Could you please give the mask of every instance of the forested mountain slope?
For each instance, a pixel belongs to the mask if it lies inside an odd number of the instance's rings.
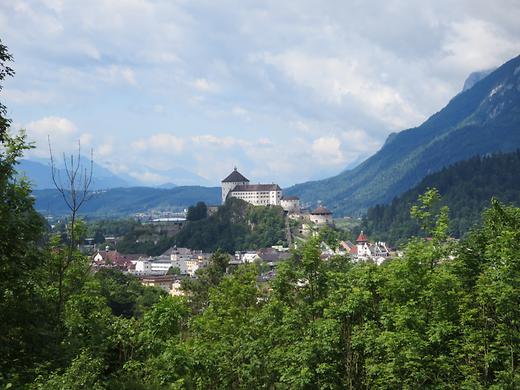
[[[502,202],[520,205],[520,149],[515,152],[482,157],[477,156],[444,169],[426,177],[416,186],[393,200],[390,204],[377,206],[369,208],[363,222],[363,229],[373,237],[394,243],[405,242],[410,236],[419,234],[419,227],[410,215],[410,208],[416,202],[419,195],[425,192],[429,188],[437,188],[442,196],[441,204],[450,207],[450,233],[457,237],[464,234],[473,226],[480,221],[482,211],[490,205],[490,201],[493,196]]]
[[[304,202],[315,202],[319,199],[337,214],[358,214],[367,208],[376,204],[388,202],[398,195],[417,184],[425,176],[456,162],[487,153],[512,151],[520,147],[520,56],[509,61],[467,90],[454,97],[445,108],[431,117],[419,127],[408,129],[389,136],[386,142],[378,152],[354,169],[324,180],[304,183],[289,188],[286,193],[299,195]]]

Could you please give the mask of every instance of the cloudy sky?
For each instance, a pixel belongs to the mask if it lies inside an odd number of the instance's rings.
[[[57,152],[69,152],[79,138],[83,148],[93,148],[96,162],[117,173],[128,175],[150,185],[176,181],[174,173],[186,169],[205,179],[204,183],[217,184],[235,165],[253,181],[277,182],[284,186],[334,174],[362,160],[380,148],[389,133],[417,125],[446,104],[461,88],[467,74],[499,65],[520,53],[520,2],[516,0],[420,1],[381,0],[297,1],[74,0],[0,1],[0,37],[14,56],[15,78],[6,81],[1,96],[17,129],[23,127],[38,146],[31,156],[47,158],[47,134]]]

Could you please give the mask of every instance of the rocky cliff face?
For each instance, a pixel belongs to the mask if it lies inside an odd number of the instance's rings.
[[[471,73],[467,78],[464,83],[462,91],[463,92],[473,87],[476,83],[480,81],[486,77],[496,69],[496,68]]]

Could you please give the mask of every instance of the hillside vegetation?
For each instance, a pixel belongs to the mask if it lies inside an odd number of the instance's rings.
[[[288,193],[300,196],[304,202],[315,202],[319,199],[338,215],[351,215],[360,214],[370,206],[389,202],[396,196],[411,188],[426,176],[454,163],[474,156],[497,152],[510,152],[520,147],[520,55],[506,63],[469,89],[455,96],[448,105],[421,125],[389,136],[386,142],[378,152],[354,169],[324,180],[300,184],[287,189]]]
[[[229,198],[224,205],[219,208],[217,212],[206,219],[191,221],[175,237],[176,246],[202,250],[211,252],[219,248],[231,253],[237,250],[243,250],[266,247],[285,242],[285,230],[284,213],[281,207],[254,206],[237,198]]]
[[[520,206],[520,149],[515,152],[482,157],[477,156],[444,169],[423,179],[417,186],[394,199],[390,204],[377,206],[369,208],[363,222],[363,229],[373,237],[388,241],[394,244],[406,241],[407,238],[420,233],[419,225],[410,217],[410,208],[416,201],[419,195],[425,192],[427,188],[437,188],[442,196],[441,205],[447,205],[450,210],[450,233],[457,238],[463,235],[474,225],[480,221],[482,211],[490,205],[491,198],[494,197],[503,202]]]

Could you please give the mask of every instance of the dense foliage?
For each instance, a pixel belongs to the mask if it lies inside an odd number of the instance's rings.
[[[455,96],[449,104],[418,127],[405,130],[389,136],[386,142],[380,150],[354,169],[345,171],[336,176],[323,180],[300,184],[288,189],[287,193],[298,195],[305,202],[321,200],[337,215],[353,215],[360,214],[367,208],[377,204],[390,202],[394,197],[413,187],[426,176],[456,162],[470,158],[475,155],[500,152],[510,152],[520,147],[520,80],[520,55],[507,62],[471,88]]]
[[[119,252],[126,254],[130,253],[135,254],[145,254],[151,256],[158,256],[174,245],[175,239],[175,235],[180,228],[174,225],[156,223],[150,223],[146,224],[136,223],[131,226],[130,231],[127,231],[121,238],[117,240],[115,247]]]
[[[335,257],[325,261],[320,258],[321,237],[313,237],[286,262],[278,266],[276,279],[266,284],[259,281],[256,264],[240,266],[230,275],[227,255],[217,251],[207,268],[199,270],[197,279],[184,282],[187,297],[165,297],[160,291],[141,286],[135,279],[115,271],[89,272],[87,259],[76,253],[65,275],[63,305],[59,305],[55,267],[66,246],[58,236],[47,243],[25,184],[11,181],[13,160],[23,147],[23,138],[15,138],[1,157],[7,175],[1,183],[2,209],[2,268],[1,301],[0,386],[33,389],[301,388],[391,389],[396,388],[519,388],[520,332],[520,260],[520,209],[494,201],[485,213],[483,223],[460,242],[448,241],[447,208],[436,208],[439,193],[431,189],[423,195],[412,213],[431,238],[410,240],[403,257],[392,259],[381,266],[366,262],[354,263],[347,257]],[[234,220],[247,215],[251,224],[260,224],[256,209],[241,203],[223,208]]]
[[[411,236],[420,234],[420,227],[410,215],[410,208],[420,194],[424,192],[429,188],[437,188],[442,196],[441,204],[450,207],[450,231],[456,238],[464,235],[473,226],[480,221],[482,212],[489,204],[490,199],[494,197],[503,202],[520,206],[520,150],[512,153],[491,155],[484,157],[477,156],[444,169],[425,178],[417,186],[396,198],[388,205],[378,205],[368,210],[361,227],[373,238],[384,240],[394,244],[404,243]]]
[[[134,278],[109,269],[92,274],[89,259],[74,250],[74,237],[81,237],[82,223],[67,230],[72,237],[48,236],[34,207],[28,182],[16,180],[16,163],[27,147],[23,133],[16,137],[5,133],[0,144],[0,355],[0,384],[1,388],[50,389],[254,389],[258,388],[335,389],[434,389],[520,389],[520,208],[505,206],[494,199],[482,222],[458,243],[448,239],[448,208],[438,207],[438,191],[428,189],[411,212],[430,239],[412,239],[401,257],[389,260],[380,266],[367,262],[354,263],[347,257],[320,258],[321,237],[316,236],[293,253],[291,260],[278,266],[276,278],[268,283],[259,282],[256,264],[242,265],[230,274],[228,256],[217,250],[208,267],[198,270],[197,279],[184,282],[187,297],[167,297],[162,291],[143,286]],[[209,219],[217,241],[234,245],[257,244],[276,239],[284,220],[278,208],[256,208],[234,199]],[[193,237],[206,232],[198,220],[191,223]],[[333,242],[334,236],[330,231],[325,239]],[[65,256],[69,267],[62,267]]]
[[[231,253],[237,250],[244,250],[255,248],[268,247],[285,241],[285,228],[284,213],[281,207],[254,206],[235,198],[230,198],[216,213],[203,220],[191,221],[175,236],[175,242],[177,246],[213,252],[218,248]]]
[[[190,221],[195,221],[199,220],[204,219],[207,217],[207,207],[205,203],[203,202],[196,202],[198,203],[194,206],[190,206],[188,209],[187,214],[187,220]]]
[[[14,70],[9,66],[9,62],[12,61],[12,56],[9,52],[7,46],[3,45],[0,39],[0,82],[5,79],[6,76],[14,76]],[[6,117],[7,109],[5,105],[0,101],[0,142],[4,141],[4,134],[8,131],[11,121],[10,119]],[[3,87],[0,83],[0,92]]]

